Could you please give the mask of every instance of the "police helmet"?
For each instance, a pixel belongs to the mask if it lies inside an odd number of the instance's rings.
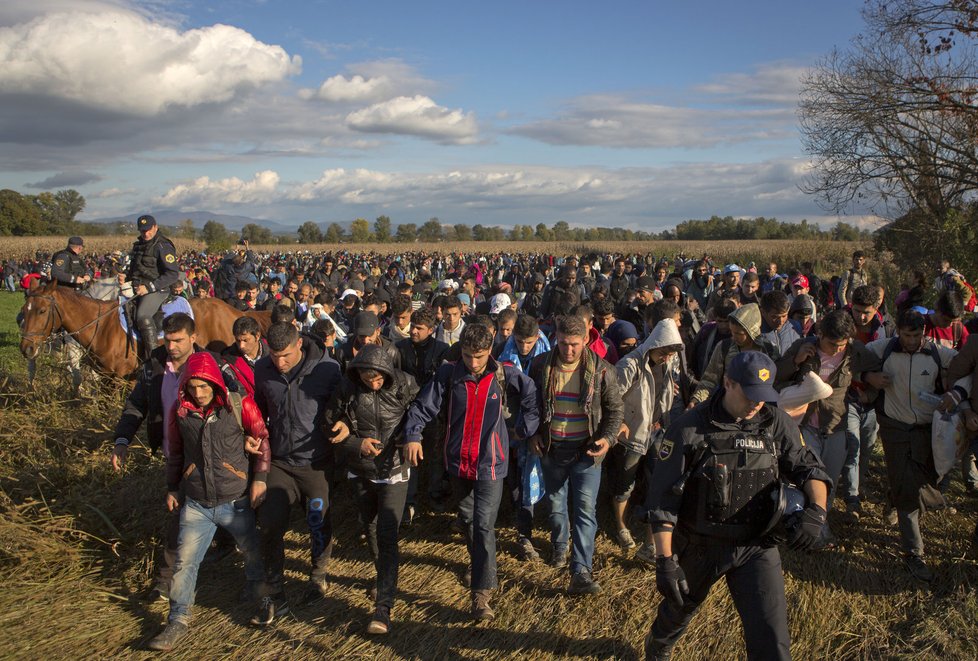
[[[781,482],[777,490],[772,491],[771,496],[775,505],[772,517],[768,524],[765,534],[778,543],[786,541],[797,525],[803,511],[807,504],[807,498],[803,491],[791,483]]]

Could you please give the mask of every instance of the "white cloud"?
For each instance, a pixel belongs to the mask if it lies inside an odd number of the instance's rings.
[[[420,75],[413,67],[397,59],[385,59],[352,64],[346,67],[348,75],[338,74],[327,78],[318,89],[303,89],[298,92],[301,99],[314,99],[339,104],[354,104],[375,103],[391,99],[397,96],[408,96],[428,93],[436,87],[434,83]]]
[[[303,90],[299,94],[304,98],[317,98],[325,101],[337,103],[360,102],[370,102],[388,97],[393,87],[392,81],[385,75],[367,79],[360,75],[353,75],[349,79],[340,74],[326,79],[317,91]]]
[[[354,130],[370,133],[388,133],[413,135],[445,143],[463,144],[475,142],[478,132],[478,126],[473,112],[466,113],[459,109],[452,110],[438,105],[429,97],[419,95],[412,97],[399,97],[352,112],[346,118],[347,125]]]
[[[708,148],[757,140],[779,139],[795,135],[794,122],[794,109],[773,107],[758,108],[673,106],[664,104],[641,102],[622,95],[594,95],[574,99],[567,110],[554,118],[541,120],[515,127],[511,132],[551,144],[597,146],[638,149],[669,148]]]
[[[170,108],[227,102],[245,91],[285,79],[301,70],[301,58],[291,56],[281,47],[263,43],[239,28],[221,24],[183,31],[151,20],[138,13],[119,9],[107,9],[99,11],[72,11],[44,14],[24,23],[0,28],[0,87],[5,95],[20,94],[67,100],[84,106],[137,116],[153,116]]]
[[[135,189],[121,189],[117,187],[112,187],[95,193],[92,197],[100,199],[109,199],[127,195],[131,195],[137,192]]]
[[[230,204],[266,204],[274,198],[280,178],[277,172],[266,170],[256,173],[252,180],[244,181],[237,177],[231,177],[213,181],[207,176],[200,177],[187,184],[180,184],[170,189],[167,193],[154,199],[154,203],[166,207],[188,208],[196,206],[202,206]]]
[[[709,95],[721,97],[728,102],[735,101],[754,104],[769,104],[787,106],[796,106],[802,78],[810,69],[792,64],[773,63],[760,66],[750,73],[738,72],[720,75],[709,83],[694,86],[693,90]]]

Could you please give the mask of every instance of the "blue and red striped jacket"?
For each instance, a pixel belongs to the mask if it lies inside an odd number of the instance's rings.
[[[482,376],[476,379],[461,360],[441,365],[435,376],[421,391],[408,409],[405,426],[405,442],[421,442],[423,429],[445,410],[444,461],[450,475],[471,480],[496,480],[507,476],[509,439],[496,372],[498,363],[491,357]],[[527,439],[537,431],[540,417],[534,382],[517,368],[503,365],[507,404],[516,421],[515,433],[520,440]]]

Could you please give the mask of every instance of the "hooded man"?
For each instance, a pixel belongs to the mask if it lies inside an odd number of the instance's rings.
[[[759,351],[769,356],[775,355],[775,348],[761,336],[761,314],[758,304],[751,303],[740,307],[729,315],[731,337],[719,343],[714,350],[709,362],[696,389],[693,393],[689,407],[707,400],[711,392],[722,384],[725,371],[734,355],[742,351]]]

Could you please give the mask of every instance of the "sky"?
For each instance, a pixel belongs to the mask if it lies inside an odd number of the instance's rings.
[[[466,3],[232,0],[221,2],[99,0],[38,0],[0,4],[0,187],[30,193],[74,187],[89,201],[81,220],[173,209],[243,215],[294,226],[390,215],[395,225],[438,218],[444,223],[502,225],[567,222],[574,226],[618,226],[657,232],[690,218],[763,216],[828,225],[862,218],[830,216],[798,188],[810,166],[798,133],[796,111],[801,78],[818,59],[845,45],[862,28],[857,0],[667,2],[663,0]]]

